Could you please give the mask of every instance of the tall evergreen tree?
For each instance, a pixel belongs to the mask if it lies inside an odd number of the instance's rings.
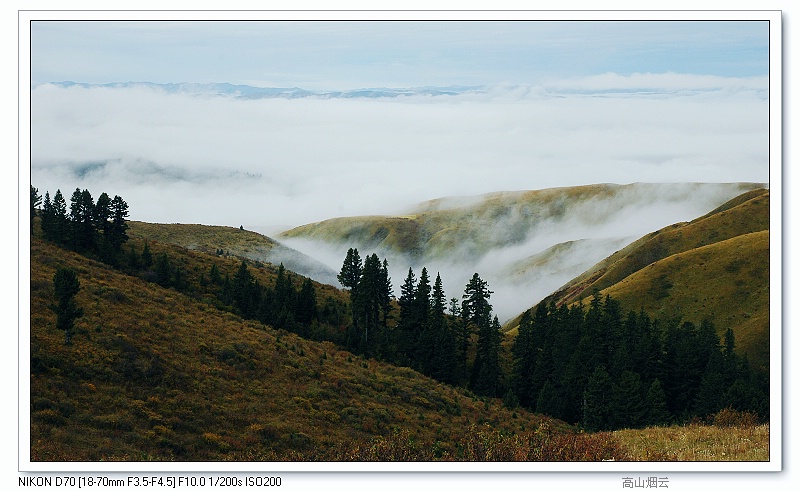
[[[296,317],[297,321],[305,325],[310,325],[317,317],[317,305],[316,292],[313,283],[310,278],[305,278],[298,294],[296,311],[297,313]]]
[[[537,395],[533,391],[531,378],[534,372],[536,365],[537,354],[534,343],[534,335],[532,314],[530,308],[522,314],[516,338],[512,347],[512,365],[511,386],[522,406],[529,409],[535,408]]]
[[[37,209],[41,204],[42,197],[38,194],[38,189],[30,185],[30,234],[33,235],[34,231],[34,220],[37,214]]]
[[[582,422],[585,429],[592,431],[601,431],[611,429],[611,425],[612,411],[610,405],[612,394],[612,384],[611,379],[604,366],[598,365],[588,380],[583,399],[583,417]]]
[[[413,334],[415,327],[414,312],[416,289],[416,278],[411,266],[401,288],[401,294],[398,300],[399,308],[398,331],[398,340],[397,344],[401,363],[410,365],[415,356]]]
[[[41,214],[41,227],[44,238],[48,240],[52,240],[52,230],[53,216],[54,214],[52,201],[49,192],[45,192]]]
[[[434,348],[434,342],[430,328],[431,306],[431,289],[430,280],[427,269],[423,267],[417,284],[412,305],[410,341],[413,345],[412,352],[413,361],[412,366],[426,374],[430,374]]]
[[[74,270],[67,268],[59,268],[56,272],[53,279],[56,304],[51,305],[49,308],[55,312],[57,317],[56,324],[56,328],[64,331],[65,337],[65,344],[70,344],[75,321],[83,315],[83,309],[77,306],[75,298],[80,289],[80,283]]]
[[[382,265],[379,278],[379,302],[382,314],[382,321],[384,330],[386,331],[391,309],[391,303],[393,295],[393,289],[390,276],[389,275],[388,263],[386,259],[384,259]]]
[[[666,396],[662,387],[659,379],[655,379],[650,385],[646,394],[645,401],[646,405],[646,417],[644,425],[651,426],[665,425],[669,422],[670,416],[667,406]]]
[[[92,251],[95,246],[96,237],[95,218],[95,208],[92,196],[88,190],[82,190],[77,187],[71,198],[70,213],[70,221],[73,249],[79,252]]]
[[[475,362],[472,369],[471,384],[473,390],[480,394],[493,397],[500,396],[501,387],[499,357],[500,334],[499,329],[499,322],[495,316],[492,320],[492,309],[489,299],[493,292],[488,289],[488,285],[476,272],[466,286],[462,304],[462,317],[476,327],[478,331],[478,337]]]
[[[430,322],[431,344],[433,348],[432,365],[430,375],[439,380],[451,384],[456,384],[458,377],[458,361],[456,339],[446,317],[447,301],[441,277],[438,272],[434,283],[431,296],[431,307]]]
[[[358,295],[355,301],[355,307],[354,316],[357,316],[361,330],[361,336],[362,352],[372,355],[380,351],[381,339],[380,333],[381,324],[381,308],[384,304],[383,295],[384,287],[382,267],[378,256],[373,253],[365,258],[360,279],[357,286]]]
[[[111,222],[109,230],[108,228],[109,241],[115,251],[120,251],[123,245],[128,239],[127,231],[129,228],[127,221],[129,215],[128,204],[120,196],[115,195],[111,202]]]

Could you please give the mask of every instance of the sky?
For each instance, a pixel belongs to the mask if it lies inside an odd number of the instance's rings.
[[[71,193],[76,187],[125,197],[134,220],[240,225],[268,233],[334,216],[399,213],[419,202],[439,197],[608,182],[663,181],[768,181],[769,24],[764,21],[518,21],[309,21],[305,22],[119,21],[34,21],[30,24],[31,122],[31,181],[42,191]],[[481,87],[479,91],[460,95],[367,99],[242,99],[166,93],[148,88],[61,87],[49,83],[66,81],[88,84],[135,82],[172,83],[225,83],[267,87],[295,87],[318,91],[368,88]]]
[[[741,77],[765,76],[768,72],[768,26],[766,22],[591,21],[587,22],[537,21],[482,22],[473,20],[456,22],[432,21],[411,22],[397,21],[351,22],[320,21],[250,22],[160,22],[102,21],[34,22],[31,27],[32,78],[34,82],[74,81],[100,83],[135,81],[166,82],[223,82],[269,87],[297,87],[326,90],[371,87],[402,87],[499,84],[540,84],[557,79],[613,73],[626,76],[636,73],[667,73]]]

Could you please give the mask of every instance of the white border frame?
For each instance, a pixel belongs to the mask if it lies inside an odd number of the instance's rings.
[[[29,472],[140,472],[175,473],[180,470],[186,473],[209,472],[259,472],[265,470],[288,472],[571,472],[579,471],[629,473],[656,472],[748,472],[781,471],[783,455],[783,412],[782,383],[783,259],[782,166],[783,144],[782,125],[783,121],[782,20],[780,11],[526,11],[481,10],[477,11],[369,10],[295,11],[280,10],[258,11],[224,11],[133,10],[121,11],[87,10],[19,10],[18,15],[19,66],[18,164],[19,170],[19,242],[20,254],[19,279],[19,413],[18,470]],[[770,188],[772,196],[770,214],[770,325],[771,403],[770,458],[769,462],[591,463],[363,463],[229,463],[215,462],[141,463],[43,463],[30,461],[29,379],[30,343],[30,273],[23,260],[30,252],[24,183],[30,182],[30,21],[39,20],[324,20],[617,20],[765,20],[770,22]]]

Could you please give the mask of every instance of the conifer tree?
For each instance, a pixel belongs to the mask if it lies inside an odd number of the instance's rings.
[[[430,374],[433,354],[433,338],[430,331],[431,301],[431,286],[427,269],[423,266],[415,291],[411,315],[411,330],[409,334],[409,341],[413,346],[412,352],[413,362],[412,366],[426,374]]]
[[[531,378],[535,369],[537,355],[534,344],[533,322],[530,308],[522,314],[517,336],[512,347],[512,363],[511,386],[522,406],[529,409],[535,408],[537,395],[534,395]]]
[[[141,256],[142,264],[144,268],[149,268],[153,265],[153,261],[152,254],[150,250],[149,245],[147,241],[145,241],[142,252]]]
[[[492,293],[488,288],[487,284],[476,272],[466,286],[462,304],[462,317],[478,329],[478,337],[475,362],[472,369],[471,384],[473,390],[480,394],[493,397],[499,396],[501,388],[499,357],[499,347],[500,343],[499,322],[496,317],[492,318],[492,308],[488,301]]]
[[[96,243],[95,208],[93,199],[89,191],[76,188],[71,198],[70,212],[71,242],[72,248],[76,251],[80,252],[93,251]]]
[[[399,307],[398,332],[399,339],[397,343],[401,359],[400,363],[410,364],[414,357],[414,345],[413,340],[414,320],[414,312],[416,289],[416,282],[415,275],[411,266],[401,288],[401,294],[398,300]]]
[[[38,189],[30,185],[30,232],[32,236],[34,232],[34,220],[37,214],[37,209],[41,204],[42,197],[38,194]]]
[[[666,396],[662,387],[659,379],[655,379],[650,385],[647,392],[645,400],[646,412],[646,419],[644,424],[649,426],[658,425],[666,425],[669,421],[670,415],[667,407]]]
[[[54,311],[57,317],[56,324],[56,328],[64,331],[65,337],[65,344],[70,344],[75,321],[83,315],[83,309],[77,306],[75,298],[80,289],[80,283],[74,270],[67,268],[59,268],[56,272],[53,279],[54,287],[54,292],[57,303],[50,306],[50,309]]]
[[[53,214],[54,214],[52,201],[49,192],[45,192],[41,215],[41,227],[44,238],[48,240],[52,240],[52,232]]]
[[[592,431],[610,430],[611,426],[611,410],[610,406],[612,387],[611,379],[604,366],[600,365],[595,368],[587,383],[583,398],[583,415],[582,422],[585,429]]]
[[[296,317],[297,321],[305,325],[310,325],[317,316],[317,306],[316,293],[312,280],[306,277],[299,292],[297,300]]]
[[[430,342],[433,348],[432,366],[430,375],[435,378],[446,383],[455,384],[458,379],[458,366],[457,349],[455,335],[451,329],[446,317],[447,300],[445,294],[441,277],[437,272],[431,296],[430,332],[431,336]]]
[[[69,218],[67,214],[67,209],[66,202],[60,190],[57,190],[53,198],[51,223],[48,227],[49,231],[48,239],[60,245],[66,244],[70,241]]]
[[[120,251],[124,243],[129,239],[127,233],[129,226],[127,223],[127,217],[129,216],[128,205],[119,195],[115,195],[111,202],[111,223],[108,229],[109,241],[115,251]]]

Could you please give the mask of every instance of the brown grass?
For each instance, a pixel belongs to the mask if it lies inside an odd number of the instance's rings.
[[[620,430],[612,432],[632,461],[769,461],[769,425],[747,426],[718,426],[693,424],[693,425]]]

